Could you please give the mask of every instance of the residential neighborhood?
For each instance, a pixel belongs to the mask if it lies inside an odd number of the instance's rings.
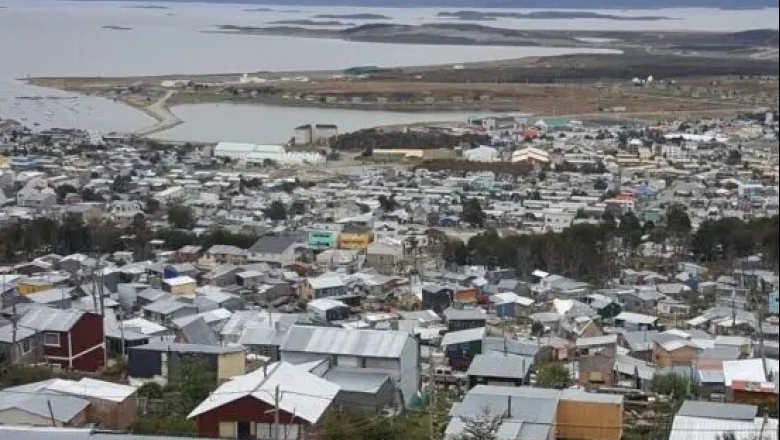
[[[452,143],[440,150],[411,143],[391,148],[339,149],[340,137],[320,142],[327,150],[295,151],[291,145],[167,143],[119,136],[91,137],[81,130],[62,130],[56,137],[12,124],[0,139],[0,439],[129,439],[146,438],[330,439],[675,440],[777,439],[780,380],[778,245],[780,202],[776,111],[729,119],[661,121],[651,126],[595,124],[563,118],[495,115],[454,123],[407,127],[407,132],[374,133],[380,146],[383,139],[443,139]],[[313,123],[299,137],[316,137]]]

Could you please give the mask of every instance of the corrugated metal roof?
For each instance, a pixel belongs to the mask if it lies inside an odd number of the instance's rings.
[[[278,406],[281,410],[307,421],[313,424],[317,422],[340,390],[339,386],[308,372],[303,368],[284,362],[277,362],[265,368],[261,368],[245,375],[238,376],[223,384],[191,412],[187,418],[191,418],[206,413],[243,397],[250,396],[271,405],[275,405],[275,389],[279,387],[280,395]]]
[[[441,345],[445,347],[449,345],[453,345],[458,344],[475,341],[481,341],[486,335],[486,327],[479,327],[470,329],[449,332],[444,335],[441,341]]]
[[[683,416],[679,415],[674,418],[669,440],[717,440],[724,432],[732,432],[738,440],[742,440],[753,439],[762,431],[761,426],[763,419],[743,420],[727,420],[710,418]],[[778,426],[777,419],[768,419],[767,423],[763,430],[764,439],[769,440],[778,440]]]
[[[351,330],[342,328],[303,326],[296,325],[291,327],[287,336],[281,347],[281,351],[348,355],[383,358],[399,358],[405,345],[411,336],[405,332],[393,331],[359,330]]]
[[[390,376],[384,373],[376,372],[365,372],[352,369],[350,370],[342,370],[334,369],[325,374],[323,378],[339,386],[341,390],[348,392],[365,393],[377,393],[386,382],[390,381]]]
[[[70,422],[74,417],[86,408],[90,404],[87,400],[76,397],[59,394],[53,392],[45,393],[32,393],[10,392],[0,391],[0,411],[16,408],[20,410],[46,418],[53,418],[58,421],[64,423]],[[51,410],[48,408],[51,404]]]
[[[514,387],[483,385],[479,385],[467,393],[462,402],[455,404],[450,411],[450,415],[454,417],[479,417],[486,410],[493,414],[506,414],[510,412],[509,417],[531,423],[551,424],[554,422],[561,393],[557,390],[535,388],[529,387]],[[511,409],[508,407],[511,400]]]
[[[97,432],[90,429],[78,428],[62,428],[42,427],[20,426],[8,426],[0,425],[0,437],[4,440],[189,440],[195,440],[195,437],[146,436],[135,434],[103,433]],[[208,440],[205,438],[198,438],[198,440]]]
[[[65,332],[71,329],[86,312],[71,309],[67,310],[54,309],[45,307],[34,307],[19,320],[19,326],[35,329],[41,331]]]
[[[470,376],[477,376],[501,378],[521,379],[525,378],[533,362],[533,358],[529,357],[509,354],[505,355],[501,354],[480,354],[475,356],[468,368],[467,374]]]
[[[751,421],[756,417],[758,410],[757,406],[738,404],[700,401],[685,401],[678,411],[676,416],[682,416],[728,420],[744,420]]]

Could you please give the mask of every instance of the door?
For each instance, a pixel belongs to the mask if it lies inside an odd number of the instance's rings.
[[[236,424],[236,435],[238,439],[251,439],[252,437],[251,426],[251,422],[243,421],[237,421]]]

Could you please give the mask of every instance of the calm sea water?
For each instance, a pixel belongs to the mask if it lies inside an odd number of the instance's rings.
[[[145,3],[96,3],[26,0],[0,0],[0,41],[5,41],[0,62],[0,117],[21,119],[42,126],[75,126],[103,131],[135,129],[150,124],[149,118],[141,113],[105,99],[75,95],[29,86],[18,80],[27,76],[104,76],[236,72],[264,70],[340,69],[355,65],[392,66],[455,63],[535,56],[546,56],[577,52],[563,48],[473,47],[378,44],[296,38],[205,33],[221,23],[262,26],[277,20],[310,18],[318,14],[367,12],[384,15],[399,23],[443,22],[434,9],[313,8],[273,6],[273,12],[246,12],[252,5],[163,4],[167,9],[146,9],[129,7]],[[274,109],[224,105],[200,105],[175,108],[176,113],[189,122],[161,135],[169,138],[223,140],[249,140],[268,141],[289,139],[291,127],[306,122],[333,122],[346,129],[386,123],[402,123],[431,117],[383,112],[354,112],[319,109]],[[632,22],[604,20],[502,20],[486,23],[491,26],[523,28],[608,29],[666,29],[737,30],[778,27],[778,9],[757,11],[735,11],[676,9],[669,10],[609,12],[624,15],[661,15],[679,18],[675,20]],[[127,31],[103,29],[106,25],[129,27]]]

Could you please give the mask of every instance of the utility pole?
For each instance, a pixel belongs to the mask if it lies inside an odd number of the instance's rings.
[[[279,408],[281,396],[280,385],[276,385],[274,393],[274,428],[273,430],[274,440],[279,440],[279,426],[280,422],[279,418],[280,406]]]
[[[431,341],[432,342],[431,349],[429,353],[428,366],[429,372],[428,376],[429,394],[429,436],[430,440],[436,440],[435,425],[436,397],[435,368],[435,353],[438,346],[438,338],[434,337]]]

